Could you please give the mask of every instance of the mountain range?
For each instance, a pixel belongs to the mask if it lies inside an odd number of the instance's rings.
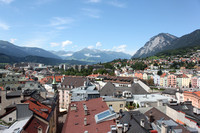
[[[69,60],[73,59],[74,60],[84,61],[96,63],[103,62],[107,62],[111,61],[115,59],[121,58],[122,59],[130,59],[131,57],[131,55],[123,53],[123,52],[108,51],[104,50],[94,49],[85,48],[81,50],[76,52],[67,51],[63,52],[65,51],[59,51],[57,52],[53,51],[54,54],[56,54],[64,59]]]
[[[1,60],[0,58],[0,63],[12,63],[21,61],[38,62],[40,63],[51,64],[66,63],[71,64],[75,63],[80,64],[93,64],[101,62],[106,62],[111,61],[115,59],[121,58],[122,59],[127,59],[131,58],[131,55],[120,52],[110,51],[106,51],[94,49],[90,49],[86,48],[76,52],[68,51],[48,51],[41,48],[31,47],[21,47],[13,44],[7,41],[4,41],[0,40],[0,54]]]
[[[7,41],[4,41],[0,40],[0,53],[11,56],[18,57],[34,56],[39,56],[43,57],[52,58],[60,59],[62,58],[50,52],[40,48],[32,47],[23,47],[17,46]]]
[[[196,30],[191,33],[184,35],[181,37],[177,37],[168,33],[161,33],[153,37],[142,47],[131,57],[133,58],[143,58],[155,55],[160,52],[166,51],[167,50],[176,49],[189,46],[196,46],[200,45],[200,30]]]

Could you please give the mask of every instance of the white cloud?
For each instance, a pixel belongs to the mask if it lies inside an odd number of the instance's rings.
[[[50,45],[51,43],[51,47],[56,47],[60,45],[59,43],[51,42]]]
[[[119,52],[125,52],[126,50],[127,45],[123,44],[124,45],[114,46],[113,49],[114,51]]]
[[[100,14],[99,16],[100,10],[88,8],[84,8],[83,10],[82,8],[83,13],[87,16],[91,17],[92,18],[100,18]]]
[[[121,8],[125,8],[126,7],[125,3],[122,3],[116,0],[114,0],[107,3],[113,6]]]
[[[64,47],[73,43],[72,41],[67,40],[62,42],[62,47]]]
[[[50,22],[50,26],[58,26],[58,28],[61,27],[63,28],[64,26],[63,25],[71,24],[74,20],[74,19],[66,17],[56,17],[52,18],[52,20]]]
[[[71,56],[74,54],[72,53],[68,53],[70,54],[65,54],[61,56],[68,56],[66,57]]]
[[[97,42],[96,45],[96,47],[101,47],[102,46],[101,42]]]
[[[87,2],[92,3],[98,3],[102,1],[100,0],[87,0]]]
[[[89,47],[88,45],[88,49],[93,49],[95,47],[91,45]]]
[[[85,56],[90,57],[98,57],[98,58],[102,56],[98,55],[92,55],[88,53],[89,54],[84,54]]]
[[[17,39],[12,38],[11,37],[10,42],[14,44]]]
[[[0,22],[0,29],[7,30],[11,29],[9,28],[11,27],[7,24],[3,22]]]
[[[10,4],[10,3],[14,1],[15,0],[0,0],[0,3]]]

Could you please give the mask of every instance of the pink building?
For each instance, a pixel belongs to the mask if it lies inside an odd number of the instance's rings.
[[[198,78],[196,76],[191,78],[191,82],[192,88],[197,88],[198,86],[197,87],[197,82]]]
[[[175,89],[176,85],[176,76],[172,74],[170,74],[169,76],[168,74],[167,81],[168,85],[167,83],[168,87],[174,87]]]
[[[197,108],[200,108],[200,91],[192,92],[185,91],[183,94],[184,96],[184,101],[192,101],[192,105]]]

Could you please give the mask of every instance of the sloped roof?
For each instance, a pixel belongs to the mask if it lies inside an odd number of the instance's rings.
[[[22,132],[26,133],[24,132],[31,133],[31,132],[34,133],[38,132],[38,128],[41,128],[43,133],[46,133],[48,129],[48,125],[35,117],[32,117],[29,121],[25,126],[23,129],[24,131]]]
[[[189,91],[184,91],[184,93],[188,93],[199,96],[200,98],[200,91],[191,92]]]
[[[100,90],[100,95],[103,96],[113,96],[113,95],[115,91],[115,87],[111,82],[107,82],[105,86]]]
[[[153,108],[146,112],[145,115],[148,117],[150,117],[150,114],[152,114],[154,121],[154,122],[158,120],[162,120],[160,119],[165,120],[172,120],[170,117],[165,114],[154,107]],[[174,129],[182,129],[182,132],[185,133],[190,133],[188,130],[179,124],[178,123],[178,127],[177,125]]]
[[[126,132],[129,133],[149,133],[148,129],[149,130],[151,129],[150,124],[149,124],[147,119],[144,114],[143,114],[138,111],[132,111],[128,112],[126,111],[122,113],[122,118],[120,120],[121,123],[124,124],[126,123],[129,124],[130,127],[128,131]],[[145,120],[144,127],[146,128],[141,127],[140,124],[140,120],[143,119]]]
[[[38,115],[44,119],[46,119],[47,121],[47,119],[50,114],[50,112],[53,110],[51,108],[47,106],[32,98],[30,98],[30,99],[24,102],[25,103],[29,103],[29,109],[34,112],[34,113]]]
[[[133,83],[132,86],[133,90],[133,94],[148,94],[148,93],[142,86],[141,87],[139,83]]]
[[[68,76],[70,77],[65,77],[63,83],[62,81],[61,85],[72,86],[76,88],[82,86],[84,86],[84,81],[86,81],[86,78],[85,77],[77,76]]]
[[[95,98],[97,99],[93,99],[86,101],[74,102],[70,104],[76,104],[77,110],[72,110],[71,112],[70,108],[67,116],[66,121],[63,127],[62,133],[82,133],[85,131],[87,131],[93,133],[108,133],[106,132],[110,131],[110,125],[114,125],[116,123],[112,120],[110,120],[102,122],[97,124],[95,121],[95,115],[99,113],[109,109],[107,105],[102,99],[103,98]],[[86,115],[85,117],[83,105],[87,106],[88,112],[89,110],[89,115]],[[84,118],[88,119],[87,120],[87,126],[84,126]]]
[[[127,91],[131,91],[133,95],[134,94],[148,94],[148,92],[142,87],[137,83],[133,83],[131,87],[116,87],[110,82],[108,82],[100,91],[100,95],[103,96],[113,96],[116,92],[121,91],[119,92]]]

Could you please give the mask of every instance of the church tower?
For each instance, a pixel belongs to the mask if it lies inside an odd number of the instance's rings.
[[[52,84],[52,89],[54,89],[54,92],[57,92],[57,84],[55,76],[55,73],[54,76]]]

